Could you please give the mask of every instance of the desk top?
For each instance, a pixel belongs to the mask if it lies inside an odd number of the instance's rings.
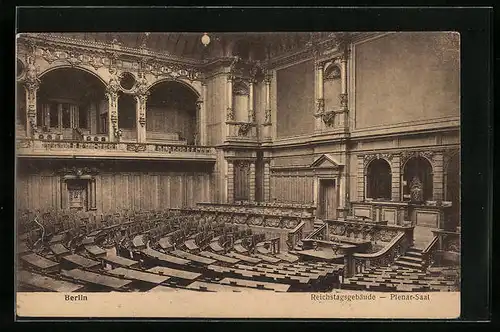
[[[58,255],[65,254],[70,252],[68,248],[67,248],[63,245],[61,243],[57,243],[55,244],[50,246],[51,251],[55,254]]]
[[[90,283],[104,286],[109,287],[115,289],[119,289],[131,283],[133,281],[129,280],[121,279],[109,276],[102,275],[97,273],[86,271],[79,269],[74,269],[72,270],[62,270],[61,274],[74,279],[84,281]]]
[[[194,280],[201,276],[201,275],[202,274],[193,272],[175,269],[164,267],[157,266],[147,270],[149,272],[176,278],[190,280]]]
[[[209,265],[214,263],[217,261],[216,260],[196,255],[184,251],[178,250],[177,250],[170,252],[173,254],[179,257],[186,259],[203,264]]]
[[[162,276],[157,274],[151,273],[120,267],[113,270],[109,271],[109,273],[126,278],[126,279],[130,279],[147,282],[155,284],[160,284],[171,278],[167,276]]]
[[[77,254],[73,254],[65,256],[62,259],[83,267],[87,268],[94,267],[100,264],[99,262],[89,259]]]
[[[54,279],[46,276],[41,275],[27,271],[20,271],[18,274],[18,278],[20,282],[41,289],[49,291],[60,292],[73,292],[79,290],[85,286],[61,280]]]
[[[227,254],[227,255],[238,259],[242,261],[248,262],[256,264],[262,261],[261,260],[261,259],[245,255],[243,255],[233,252],[231,252]]]
[[[238,259],[222,255],[219,254],[206,251],[202,251],[200,254],[200,255],[218,260],[219,261],[227,263],[232,264],[238,263],[240,260]]]
[[[221,284],[240,286],[251,287],[256,288],[262,286],[265,288],[263,289],[273,290],[279,292],[287,292],[290,287],[290,285],[284,284],[273,283],[257,281],[241,279],[231,278],[226,278],[220,281]]]
[[[138,264],[139,262],[126,258],[119,256],[106,256],[101,258],[104,259],[102,260],[112,263],[126,267],[129,267]]]
[[[106,251],[100,247],[96,245],[86,245],[85,248],[88,251],[93,255],[105,255],[106,253]]]
[[[21,259],[29,264],[41,269],[47,269],[55,267],[59,265],[59,263],[53,261],[45,258],[37,254],[33,253],[29,254],[21,257]]]
[[[238,286],[234,286],[227,284],[220,284],[203,282],[199,281],[196,281],[187,286],[188,289],[197,290],[207,291],[212,292],[243,292],[260,291],[260,289]],[[269,289],[261,289],[264,290],[271,290]]]
[[[160,252],[152,249],[151,248],[147,248],[147,249],[142,250],[143,253],[151,257],[167,262],[179,265],[185,265],[189,264],[190,261],[185,259],[180,258],[166,254]]]

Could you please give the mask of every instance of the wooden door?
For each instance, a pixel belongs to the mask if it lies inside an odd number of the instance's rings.
[[[328,219],[332,220],[337,218],[338,199],[336,182],[332,179],[327,180],[320,180],[320,209],[323,219]]]

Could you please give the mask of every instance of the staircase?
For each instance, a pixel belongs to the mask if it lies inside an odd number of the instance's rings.
[[[324,223],[323,221],[319,219],[315,219],[313,225],[314,230],[312,231],[314,231],[320,228]]]
[[[422,255],[422,250],[414,247],[410,247],[406,252],[404,256],[400,256],[394,261],[394,265],[402,267],[421,270],[421,271],[425,269],[423,260]]]

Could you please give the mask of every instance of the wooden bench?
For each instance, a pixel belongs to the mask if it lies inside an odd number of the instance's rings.
[[[205,257],[211,258],[220,261],[218,262],[223,262],[229,264],[235,264],[239,262],[240,262],[240,260],[235,258],[206,251],[203,251],[199,254]]]
[[[60,243],[55,243],[57,244],[52,245],[49,247],[52,252],[57,256],[62,256],[67,255],[71,253],[69,249],[64,246],[64,245]]]
[[[213,264],[217,262],[216,260],[201,256],[196,255],[180,250],[175,250],[170,253],[172,254],[179,257],[190,260],[190,261],[202,264],[207,265]]]
[[[173,292],[185,290],[187,291],[187,289],[183,288],[169,287],[162,285],[158,285],[148,291],[149,292]]]
[[[165,254],[147,247],[146,249],[142,250],[141,252],[147,256],[147,257],[155,259],[162,263],[178,265],[183,265],[181,266],[188,265],[191,261],[166,254]]]
[[[67,255],[62,258],[62,259],[65,263],[69,263],[69,265],[74,267],[90,269],[95,268],[100,266],[101,264],[100,262],[92,260],[77,254],[70,254],[72,255]]]
[[[275,254],[275,258],[276,257],[284,261],[286,261],[290,263],[294,263],[298,261],[299,259],[299,257],[288,253],[278,253],[280,254]]]
[[[21,257],[21,260],[29,266],[38,270],[43,271],[48,273],[51,272],[55,272],[59,270],[59,263],[53,261],[34,253],[32,253]]]
[[[99,286],[109,289],[116,290],[121,290],[132,282],[131,280],[122,279],[114,277],[99,274],[99,273],[92,272],[79,269],[75,269],[71,270],[62,270],[61,275],[80,281]]]
[[[86,245],[85,248],[92,256],[97,257],[102,257],[106,255],[107,254],[106,250],[105,250],[100,247],[96,245]]]
[[[257,264],[261,262],[262,260],[258,258],[253,257],[233,252],[230,252],[225,255],[235,258],[236,258],[242,261],[249,263]]]
[[[215,292],[242,292],[253,291],[257,291],[260,289],[246,287],[236,286],[232,286],[228,284],[219,284],[203,282],[199,281],[196,281],[187,286],[188,289],[200,291]]]
[[[175,269],[164,267],[158,266],[148,269],[147,272],[155,273],[161,275],[170,276],[168,277],[187,280],[193,281],[200,277],[202,275],[199,273]]]
[[[170,277],[153,273],[146,272],[137,270],[120,267],[113,270],[109,271],[109,273],[114,275],[123,277],[124,278],[158,285],[170,279]]]
[[[258,253],[257,254],[256,252],[255,257],[260,258],[260,259],[269,263],[279,263],[281,261],[280,259],[265,255]]]
[[[109,264],[113,267],[136,267],[140,264],[138,263],[140,262],[126,258],[119,256],[109,255],[107,256],[101,257],[102,260]]]
[[[20,283],[36,290],[44,291],[59,292],[74,292],[82,289],[85,286],[78,284],[72,283],[67,281],[59,280],[46,276],[22,270],[17,275],[18,279]]]
[[[286,284],[273,283],[250,280],[241,279],[235,278],[225,278],[219,282],[224,285],[239,286],[252,288],[268,290],[272,290],[278,292],[287,292],[291,286]]]

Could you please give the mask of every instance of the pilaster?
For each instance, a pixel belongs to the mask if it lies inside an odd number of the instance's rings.
[[[249,181],[249,200],[251,201],[255,201],[255,162],[253,161],[251,162],[250,162]]]
[[[234,168],[233,161],[228,159],[227,164],[227,202],[230,203],[234,202]]]
[[[402,172],[401,167],[401,158],[399,154],[396,154],[392,156],[391,167],[391,181],[392,185],[391,194],[391,199],[394,201],[400,201],[401,199],[401,176]]]
[[[432,156],[433,168],[433,200],[437,200],[439,201],[443,200],[444,196],[444,157],[442,152],[437,152]]]
[[[365,178],[364,171],[364,158],[362,155],[358,155],[357,158],[357,201],[363,201],[364,199]]]

